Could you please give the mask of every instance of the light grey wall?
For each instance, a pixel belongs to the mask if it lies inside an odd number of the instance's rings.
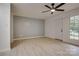
[[[13,19],[14,23],[14,37],[33,37],[40,36],[44,36],[44,20],[42,20],[35,19],[24,17],[14,16],[14,21]]]
[[[10,49],[10,4],[7,3],[3,4],[4,3],[0,4],[0,51],[3,50],[1,51],[5,50]]]
[[[13,40],[13,16],[11,12],[10,14],[10,39],[11,37],[10,41],[12,44]]]
[[[79,40],[70,40],[69,33],[69,21],[71,16],[79,15],[79,8],[72,10],[68,12],[63,13],[63,14],[52,17],[51,18],[46,20],[45,23],[45,36],[52,38],[62,39],[63,41],[75,44],[79,45]],[[61,29],[63,29],[63,32],[61,32]]]

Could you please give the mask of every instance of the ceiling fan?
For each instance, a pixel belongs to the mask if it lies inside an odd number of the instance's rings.
[[[64,5],[66,3],[61,3],[55,7],[55,5],[54,7],[55,3],[53,3],[52,2],[51,7],[47,5],[43,5],[48,8],[49,8],[49,10],[43,11],[41,12],[43,13],[51,11],[51,14],[53,14],[53,12],[58,11],[64,11],[64,9],[57,9],[60,7]]]

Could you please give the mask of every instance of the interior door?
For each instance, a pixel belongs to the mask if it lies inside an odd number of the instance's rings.
[[[68,42],[70,38],[69,37],[69,18],[63,18],[63,36],[62,34],[63,41]]]
[[[55,24],[56,28],[55,30],[57,30],[56,33],[56,38],[58,38],[60,40],[64,39],[62,38],[63,34],[63,24],[62,20],[64,19],[60,18],[56,21],[56,26]]]

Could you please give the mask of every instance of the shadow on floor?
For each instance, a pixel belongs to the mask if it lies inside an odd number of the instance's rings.
[[[22,43],[23,43],[23,40],[14,40],[11,44],[11,49],[12,49],[16,47]]]

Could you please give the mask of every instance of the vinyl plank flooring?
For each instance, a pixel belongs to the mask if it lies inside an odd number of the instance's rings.
[[[58,40],[47,38],[36,38],[32,39],[28,39],[20,40],[16,40],[12,43],[11,50],[12,51],[0,52],[1,57],[2,56],[79,56],[79,47],[73,45],[67,44]]]

